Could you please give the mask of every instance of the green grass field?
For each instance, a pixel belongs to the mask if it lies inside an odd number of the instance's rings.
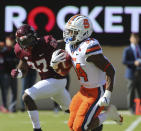
[[[16,113],[12,113],[6,114],[0,113],[0,131],[32,131],[32,126],[29,118],[28,117],[27,113],[25,112],[23,113],[20,112]],[[68,114],[61,112],[60,112],[56,114],[54,112],[50,111],[41,111],[39,112],[41,123],[41,124],[43,131],[69,131],[69,129],[67,125],[68,116],[69,116]],[[123,114],[124,118],[124,122],[121,126],[114,123],[116,122],[111,121],[107,121],[104,123],[104,127],[103,131],[141,131],[141,116],[131,115],[130,113],[122,111],[121,114]]]

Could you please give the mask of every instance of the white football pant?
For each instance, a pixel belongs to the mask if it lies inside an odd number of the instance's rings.
[[[67,81],[66,79],[58,79],[51,78],[43,80],[42,80],[33,85],[31,88],[25,90],[25,94],[26,93],[34,100],[45,99],[50,97],[50,98],[54,100],[61,106],[62,110],[66,110],[69,109],[69,105],[70,105],[71,98],[69,93],[65,88]]]

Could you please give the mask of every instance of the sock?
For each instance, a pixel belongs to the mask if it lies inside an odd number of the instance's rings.
[[[99,122],[99,126],[100,125],[107,119],[107,113],[105,112],[103,113],[102,113],[98,116],[100,124]]]
[[[27,111],[30,118],[32,122],[33,128],[36,129],[40,129],[41,128],[40,125],[39,119],[39,115],[37,110],[33,110],[35,111]]]

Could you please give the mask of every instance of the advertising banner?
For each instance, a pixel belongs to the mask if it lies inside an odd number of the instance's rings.
[[[93,30],[94,32],[92,36],[99,40],[102,45],[120,46],[129,44],[129,37],[132,32],[141,34],[141,5],[139,0],[135,0],[131,2],[130,0],[120,0],[116,1],[112,0],[77,0],[75,1],[61,0],[8,0],[0,1],[0,34],[3,38],[5,33],[15,32],[18,27],[24,23],[29,24],[34,27],[37,31],[39,35],[51,34],[58,39],[62,39],[62,33],[65,24],[69,18],[73,15],[78,14],[82,14],[88,16],[91,20],[93,24]]]

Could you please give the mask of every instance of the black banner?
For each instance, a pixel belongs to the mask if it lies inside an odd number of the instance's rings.
[[[0,1],[0,39],[4,38],[5,33],[15,32],[18,27],[24,23],[30,24],[32,26],[38,31],[39,36],[47,34],[51,34],[57,39],[62,39],[62,32],[65,24],[70,17],[75,14],[80,14],[87,15],[91,20],[93,24],[94,34],[93,32],[92,36],[99,40],[102,45],[107,45],[118,46],[125,45],[129,44],[129,37],[131,32],[133,32],[141,34],[141,5],[139,0],[135,0],[131,2],[130,0],[120,0],[116,1],[112,0],[82,0],[78,0],[74,2],[66,0],[65,1],[53,0],[49,1],[41,0],[31,0],[27,1],[23,0],[24,1],[18,0],[5,0],[4,2]]]

